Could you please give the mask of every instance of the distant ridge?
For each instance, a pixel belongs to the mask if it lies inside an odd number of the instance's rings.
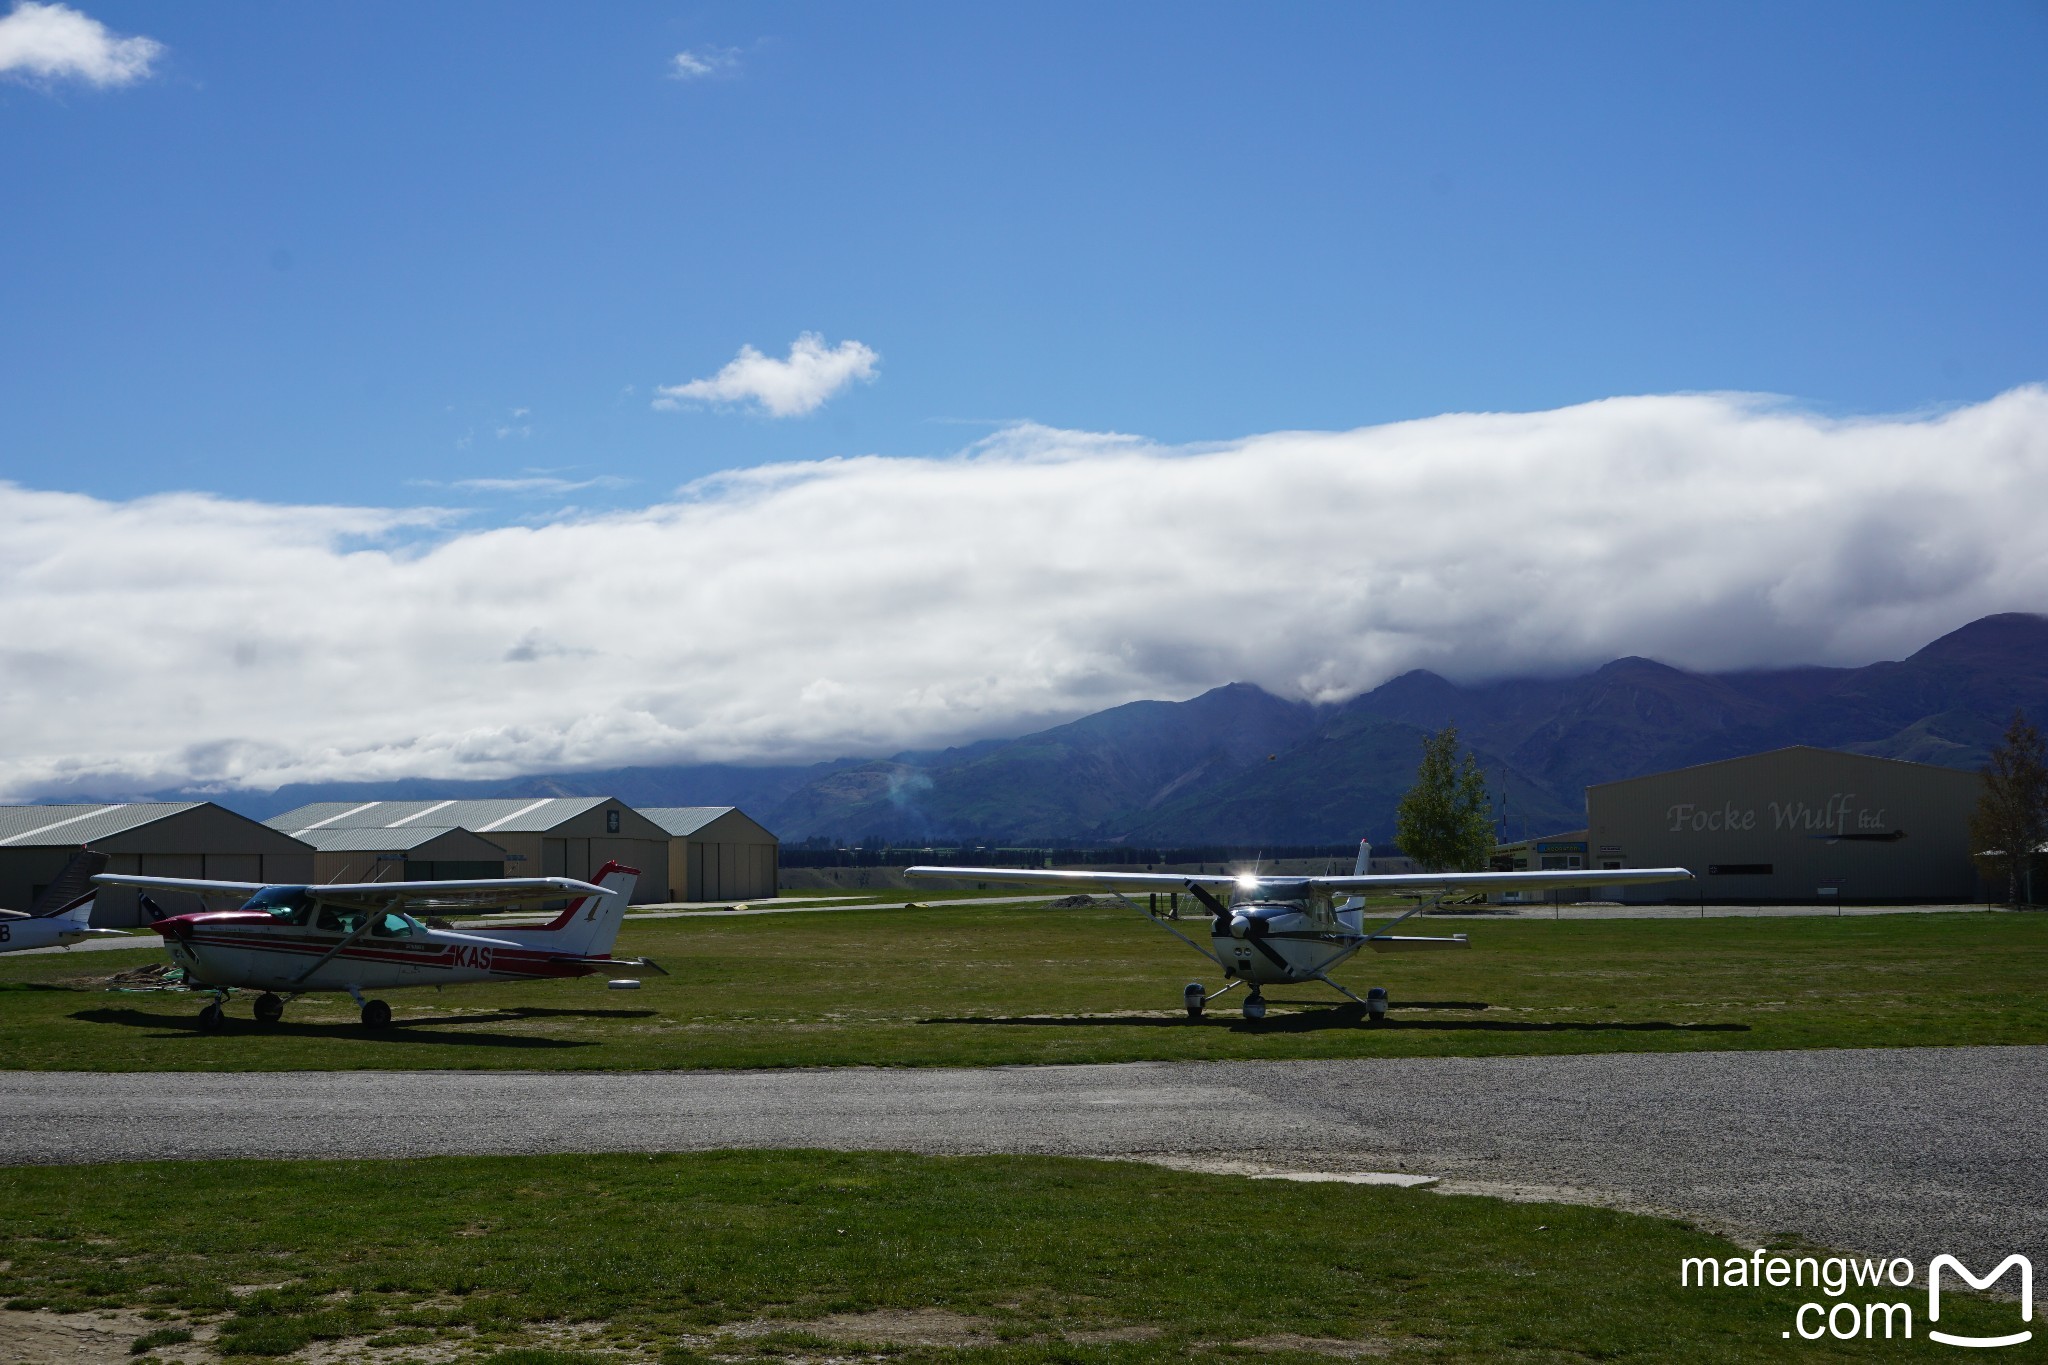
[[[1466,686],[1418,669],[1346,702],[1314,707],[1235,682],[1183,702],[1138,701],[1031,734],[940,751],[782,767],[719,765],[626,768],[478,783],[425,781],[313,784],[213,798],[258,819],[312,800],[521,795],[611,795],[639,805],[738,804],[788,842],[812,837],[988,843],[1298,844],[1391,838],[1394,806],[1412,779],[1423,734],[1452,722],[1480,758],[1496,796],[1505,794],[1510,833],[1541,833],[1582,823],[1585,785],[1797,743],[1964,768],[1977,767],[2016,706],[2048,722],[2048,616],[2012,613],[1975,620],[1902,660],[1852,668],[1797,668],[1699,675],[1643,658],[1621,658],[1579,677],[1507,680]]]

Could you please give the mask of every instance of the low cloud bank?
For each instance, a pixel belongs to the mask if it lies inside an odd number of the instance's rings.
[[[643,510],[530,526],[461,531],[429,512],[269,505],[190,494],[117,502],[0,485],[0,791],[20,795],[423,775],[472,778],[621,763],[807,759],[1004,733],[1140,697],[1180,697],[1236,679],[1302,698],[1340,699],[1415,666],[1471,677],[1577,668],[1634,653],[1700,669],[1896,658],[1979,614],[2048,608],[2048,539],[2040,533],[2040,490],[2048,484],[2048,390],[2032,387],[1938,416],[1835,421],[1739,396],[1628,397],[1532,415],[1455,415],[1343,433],[1277,433],[1194,449],[1032,427],[1010,429],[949,459],[852,458],[730,472]]]

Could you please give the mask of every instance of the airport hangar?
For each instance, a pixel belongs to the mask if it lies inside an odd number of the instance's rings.
[[[351,852],[359,859],[381,854],[383,867],[397,868],[405,860],[388,856],[407,853],[405,830],[414,825],[458,832],[497,847],[504,876],[562,876],[587,879],[611,860],[640,870],[632,900],[636,904],[670,901],[668,832],[624,803],[604,797],[421,800],[312,803],[269,819],[269,828],[309,842],[327,840],[329,853]],[[444,850],[449,861],[489,862],[489,856],[475,844],[450,844]],[[394,871],[362,880],[397,880],[401,874]],[[439,864],[444,852],[415,860]],[[480,876],[495,876],[501,873],[477,869]]]
[[[779,889],[779,842],[774,834],[733,806],[711,807],[648,807],[639,812],[670,834],[669,867],[676,884],[671,899],[697,902],[775,897]]]
[[[1982,785],[1976,772],[1810,747],[1798,746],[1588,787],[1586,829],[1501,847],[1495,866],[1589,871],[1589,897],[1638,902],[1678,900],[1723,903],[1877,902],[1967,903],[1984,898],[1967,828]],[[1601,869],[1686,866],[1697,880],[1681,886],[1601,887],[1595,879]]]
[[[84,844],[110,855],[109,871],[145,875],[278,883],[305,883],[313,880],[315,853],[306,843],[210,802],[0,806],[0,908],[26,909]],[[99,896],[91,921],[97,927],[125,928],[142,923],[145,917],[133,895]],[[198,900],[167,893],[156,898],[169,911],[200,909]]]

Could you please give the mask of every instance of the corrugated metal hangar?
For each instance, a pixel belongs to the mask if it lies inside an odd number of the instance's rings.
[[[148,875],[299,884],[313,880],[314,851],[302,842],[210,802],[0,806],[0,907],[25,909],[85,843],[110,855],[109,871]],[[119,928],[140,924],[144,918],[132,894],[101,895],[93,913],[93,925]],[[155,898],[172,912],[201,908],[197,899],[166,894]]]
[[[1689,886],[1593,889],[1603,899],[1699,899],[1709,902],[1972,902],[1981,896],[1967,829],[1981,786],[1975,772],[1801,746],[1588,787],[1584,864],[1595,877],[1602,868],[1685,866],[1699,879]]]
[[[295,832],[292,836],[314,847],[314,881],[321,883],[500,878],[505,876],[507,852],[503,847],[458,826],[407,825],[398,829],[334,827]]]
[[[629,806],[610,798],[560,797],[531,799],[428,800],[312,803],[266,821],[271,828],[312,843],[326,831],[357,831],[365,844],[393,840],[412,823],[465,832],[500,847],[507,876],[565,876],[585,879],[610,860],[639,869],[641,875],[632,900],[637,904],[669,900],[669,833]],[[464,855],[451,850],[449,859],[459,861]],[[380,852],[405,851],[402,847],[381,848]]]
[[[733,806],[645,808],[641,813],[670,834],[669,867],[676,880],[670,899],[709,901],[773,897],[779,892],[779,842],[775,835]]]

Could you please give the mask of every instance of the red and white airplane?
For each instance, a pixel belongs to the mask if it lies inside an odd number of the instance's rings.
[[[390,1007],[365,993],[396,988],[588,976],[628,965],[662,970],[649,960],[610,957],[639,872],[610,862],[592,883],[561,877],[319,885],[272,885],[116,874],[94,876],[98,884],[241,899],[241,908],[160,916],[153,925],[192,988],[214,995],[198,1017],[202,1029],[221,1028],[228,994],[237,989],[262,991],[254,1003],[255,1018],[269,1024],[281,1018],[286,1000],[311,992],[345,991],[357,1002],[366,1028],[389,1026]],[[549,923],[472,932],[440,927],[420,918],[446,912],[473,913],[560,900],[575,897]]]

